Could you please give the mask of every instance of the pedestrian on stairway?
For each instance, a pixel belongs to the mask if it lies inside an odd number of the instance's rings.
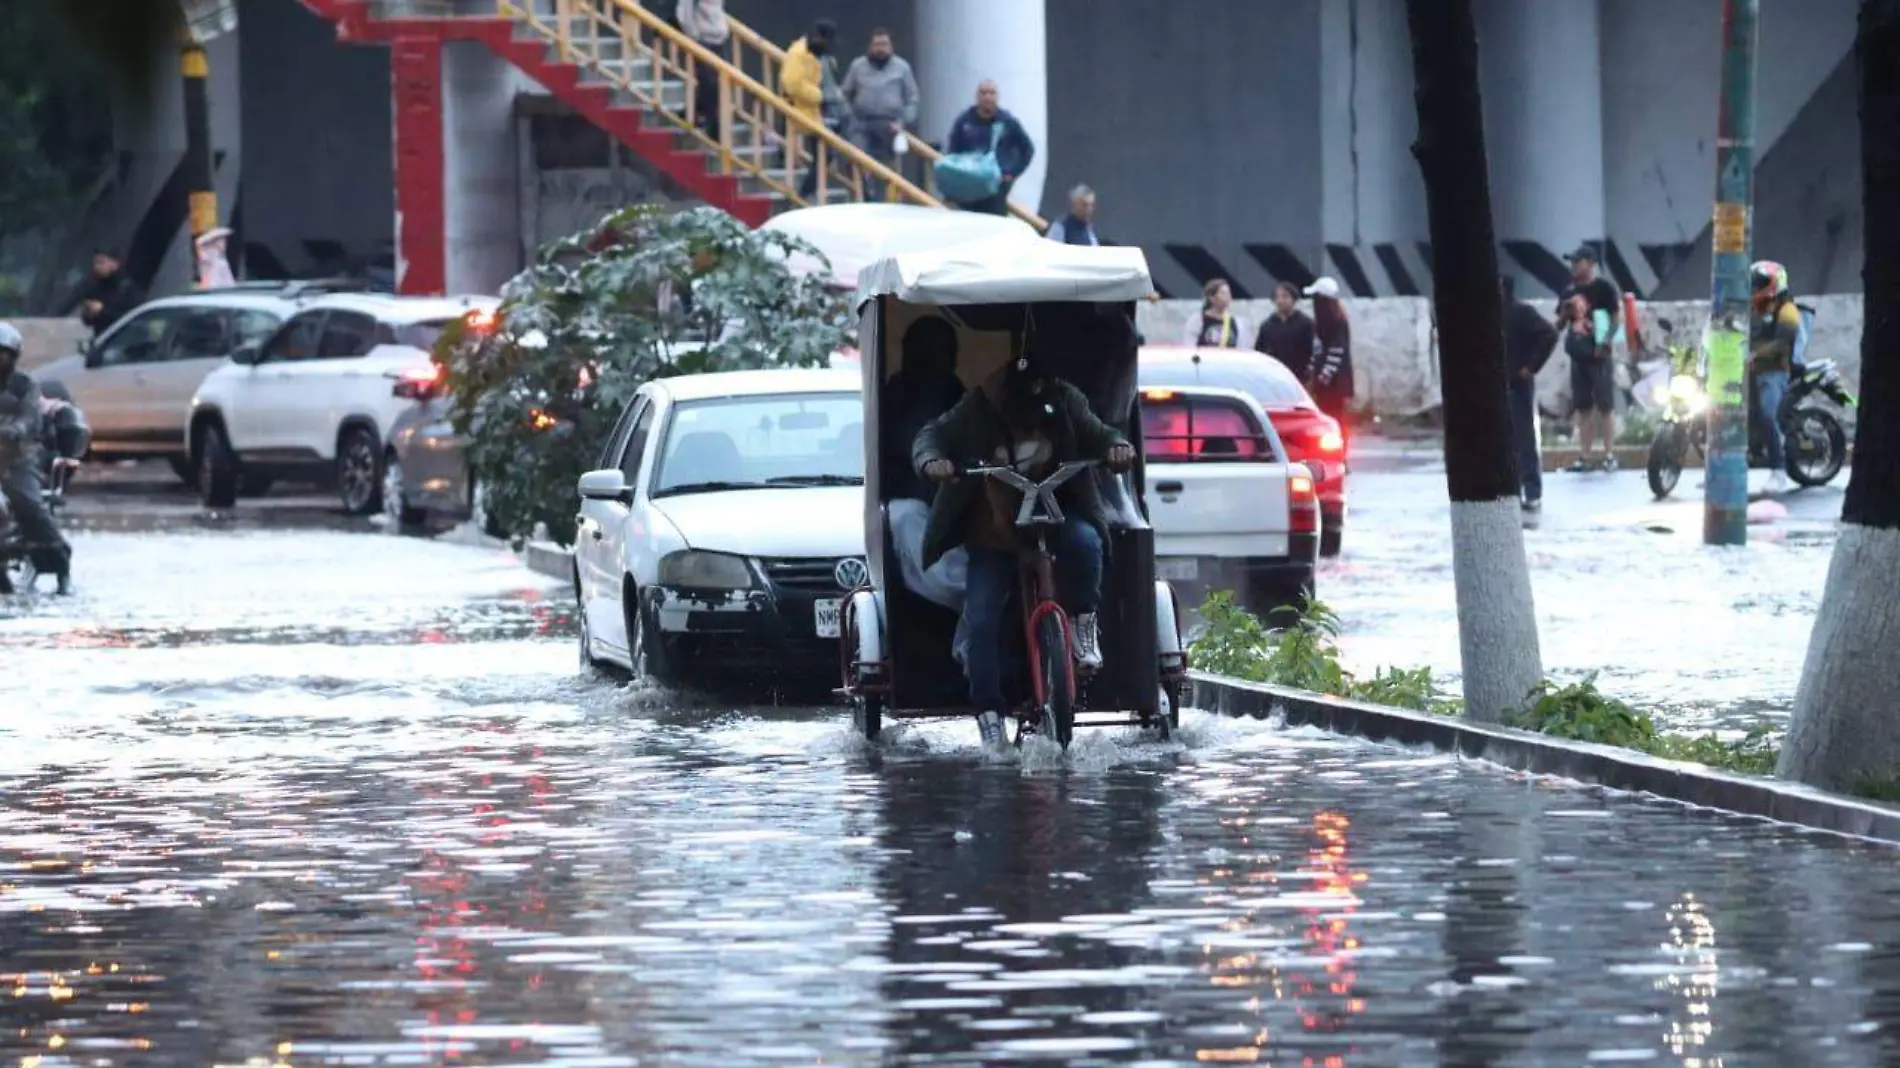
[[[897,165],[896,138],[917,121],[920,93],[911,66],[895,53],[890,30],[880,27],[872,31],[865,54],[852,61],[842,82],[841,94],[850,118],[849,136],[854,144],[874,159],[896,170]],[[866,196],[873,200],[885,199],[884,182],[866,178]]]
[[[730,27],[724,9],[724,0],[679,0],[676,12],[678,26],[685,35],[714,53],[722,56],[730,37]],[[695,87],[695,121],[715,141],[720,140],[721,130],[719,109],[720,95],[719,71],[713,65],[696,59],[694,67]]]
[[[830,18],[816,19],[811,32],[797,40],[787,49],[780,71],[780,92],[799,114],[817,124],[823,124],[825,70],[824,59],[836,37],[836,24]],[[787,146],[798,145],[808,161],[807,169],[798,189],[799,198],[809,200],[816,190],[817,177],[816,156],[818,137],[799,128],[787,128]]]

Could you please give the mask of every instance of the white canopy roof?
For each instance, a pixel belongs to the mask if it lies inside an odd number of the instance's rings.
[[[1003,235],[966,243],[888,256],[865,268],[859,276],[857,303],[888,295],[906,302],[946,305],[1058,301],[1115,302],[1143,300],[1154,290],[1142,249],[1130,246],[1097,247],[1064,244],[1037,237],[1031,231],[1027,236]]]
[[[856,288],[862,269],[888,256],[1002,235],[1036,237],[1034,229],[1016,218],[904,204],[852,203],[798,209],[774,216],[761,229],[779,231],[811,242],[829,261],[831,283],[841,288]],[[810,256],[795,253],[788,262],[793,271],[803,274],[819,272],[820,264]]]

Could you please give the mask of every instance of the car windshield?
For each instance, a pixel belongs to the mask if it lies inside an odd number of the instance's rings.
[[[727,489],[863,484],[863,402],[856,392],[763,395],[680,402],[674,409],[653,484],[653,496]]]

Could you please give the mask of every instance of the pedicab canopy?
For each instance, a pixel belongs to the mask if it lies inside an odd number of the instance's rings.
[[[953,211],[908,204],[850,203],[796,209],[776,215],[760,229],[780,232],[806,240],[823,255],[829,266],[804,253],[792,253],[787,264],[798,274],[823,274],[832,287],[850,292],[856,290],[862,269],[880,260],[909,252],[1001,236],[1035,239],[1037,233],[1027,224],[1012,217]]]
[[[1154,289],[1142,249],[1130,246],[1079,246],[1050,241],[1032,234],[1003,234],[972,241],[888,256],[862,269],[858,278],[857,306],[885,295],[910,304],[955,305],[1060,302],[1117,303],[1146,300]]]

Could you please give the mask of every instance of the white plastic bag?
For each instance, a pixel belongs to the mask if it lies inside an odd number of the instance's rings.
[[[900,156],[908,154],[909,150],[909,142],[907,133],[900,132],[895,135],[892,144],[892,149],[895,154]]]

